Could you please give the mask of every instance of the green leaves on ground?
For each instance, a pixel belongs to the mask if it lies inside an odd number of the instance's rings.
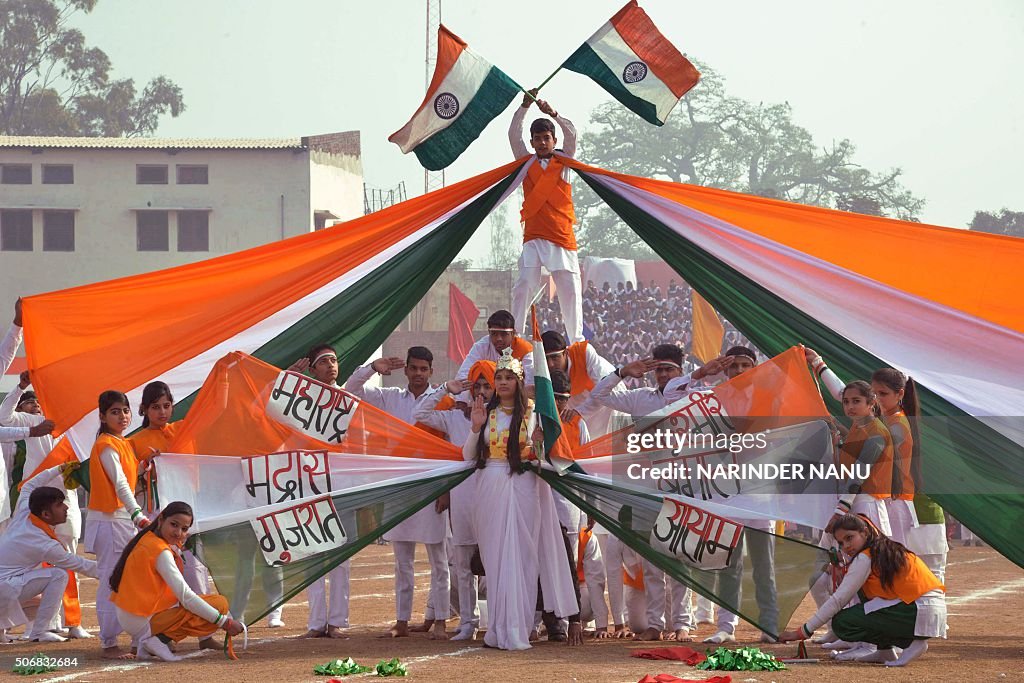
[[[23,659],[30,663],[22,664],[17,664],[12,668],[12,672],[19,675],[33,675],[53,672],[58,670],[57,666],[48,663],[55,659],[41,652]]]
[[[314,667],[312,672],[316,675],[331,676],[344,676],[375,672],[378,677],[408,676],[407,666],[400,662],[399,658],[379,661],[375,667],[369,667],[358,664],[350,657],[345,659],[337,659]]]
[[[720,646],[713,654],[709,650],[705,661],[695,666],[702,670],[745,671],[774,671],[785,670],[786,666],[769,653],[762,652],[757,648],[751,647],[732,650]]]

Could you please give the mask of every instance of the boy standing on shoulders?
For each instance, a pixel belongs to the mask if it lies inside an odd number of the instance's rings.
[[[547,268],[555,282],[559,304],[567,333],[571,341],[582,341],[582,289],[574,228],[575,219],[570,180],[570,169],[560,161],[559,156],[573,158],[576,150],[576,131],[571,121],[562,117],[544,100],[537,100],[538,107],[558,124],[563,134],[563,148],[556,153],[557,136],[552,121],[545,118],[536,119],[530,126],[530,143],[537,157],[530,165],[523,183],[524,200],[520,218],[524,226],[524,245],[519,261],[520,276],[512,291],[512,315],[519,324],[518,332],[524,330],[528,307],[540,288],[542,267]],[[513,117],[509,131],[510,145],[517,160],[530,154],[523,140],[523,126],[527,112],[534,100],[533,95],[526,95]]]

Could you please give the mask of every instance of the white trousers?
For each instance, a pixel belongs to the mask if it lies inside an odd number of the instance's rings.
[[[328,626],[343,628],[349,628],[350,561],[345,561],[307,587],[307,596],[309,611],[307,626],[308,630],[325,631]],[[327,587],[329,579],[329,595]]]
[[[68,581],[68,574],[64,569],[52,567],[31,570],[25,574],[25,580],[18,597],[19,603],[30,612],[32,599],[39,596],[39,602],[28,636],[30,640],[35,638],[48,631],[59,626],[58,616],[62,603],[62,597]]]
[[[96,609],[100,630],[101,648],[116,647],[118,636],[122,630],[115,607],[110,601],[110,577],[126,545],[134,536],[136,531],[133,524],[127,520],[118,522],[94,520],[90,519],[86,537],[86,544],[95,553],[97,564],[98,583],[96,591]]]
[[[551,274],[556,286],[559,305],[569,342],[583,341],[582,288],[579,274],[566,270],[554,270]],[[530,320],[528,316],[530,304],[540,291],[542,275],[541,267],[521,267],[519,277],[512,290],[512,313],[520,333],[529,335]]]
[[[408,622],[411,617],[414,591],[414,567],[416,543],[411,541],[391,541],[395,565],[396,620]],[[431,583],[425,619],[447,619],[449,608],[450,579],[444,542],[425,544],[428,559],[431,569]]]
[[[606,585],[610,607],[610,617],[614,625],[626,624],[625,617],[626,612],[624,598],[623,570],[624,560],[624,551],[628,550],[617,537],[607,534],[595,534],[598,541],[605,569]]]
[[[683,629],[694,630],[693,614],[690,609],[691,589],[666,576],[664,572],[645,560],[644,565],[644,573],[645,593],[647,601],[647,628],[655,628],[665,632],[667,623],[671,623],[671,631]]]
[[[585,623],[593,620],[597,628],[607,628],[609,617],[608,605],[605,601],[606,574],[599,540],[600,536],[593,535],[583,550],[583,571],[584,581],[580,584],[581,598],[581,620]]]
[[[474,627],[478,627],[479,621],[477,578],[471,571],[470,564],[476,548],[476,545],[452,545],[454,560],[454,565],[460,613],[460,626],[471,623]]]

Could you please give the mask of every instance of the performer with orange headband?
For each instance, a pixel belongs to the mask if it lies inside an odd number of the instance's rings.
[[[479,612],[477,606],[477,582],[470,565],[477,544],[472,521],[472,514],[477,502],[476,497],[477,476],[474,475],[451,490],[450,518],[456,583],[458,592],[460,625],[452,640],[474,640],[479,623]],[[448,399],[468,390],[474,400],[479,396],[490,402],[494,392],[495,361],[481,360],[472,365],[467,380],[451,380],[427,392],[414,415],[417,424],[436,430],[445,435],[448,441],[460,446],[466,442],[471,430],[470,405],[460,402],[447,409],[438,408]]]

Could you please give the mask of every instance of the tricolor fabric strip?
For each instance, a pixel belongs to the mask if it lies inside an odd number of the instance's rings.
[[[531,309],[533,355],[534,363],[535,403],[534,409],[540,422],[544,436],[545,459],[561,474],[573,465],[573,449],[577,444],[570,444],[562,427],[553,390],[537,319],[535,305]]]
[[[451,164],[480,134],[489,123],[504,110],[522,88],[503,72],[470,50],[465,42],[442,25],[438,32],[438,50],[435,70],[425,98],[410,121],[402,128],[389,137],[405,153],[414,152],[422,165],[429,170],[440,170]]]
[[[26,298],[24,304],[27,357],[46,414],[65,430],[79,458],[88,457],[98,426],[96,397],[107,388],[126,392],[134,409],[147,382],[165,380],[177,400],[175,417],[183,416],[214,364],[228,352],[243,351],[277,367],[288,367],[318,342],[332,344],[338,352],[340,377],[347,377],[403,319],[452,260],[484,218],[521,182],[520,164],[514,162],[490,172],[335,227],[194,264]]]
[[[1024,566],[1024,545],[1013,523],[1024,509],[1024,372],[1024,310],[1014,303],[1024,291],[1024,240],[906,222],[778,201],[713,189],[621,175],[567,160],[608,205],[727,319],[765,353],[774,354],[800,342],[817,350],[842,379],[868,379],[878,367],[895,367],[916,380],[922,405],[923,491],[1014,562]]]
[[[663,125],[671,111],[682,97],[699,81],[700,73],[658,30],[646,13],[635,0],[631,0],[563,63],[561,67],[590,77],[625,106],[652,124]]]

